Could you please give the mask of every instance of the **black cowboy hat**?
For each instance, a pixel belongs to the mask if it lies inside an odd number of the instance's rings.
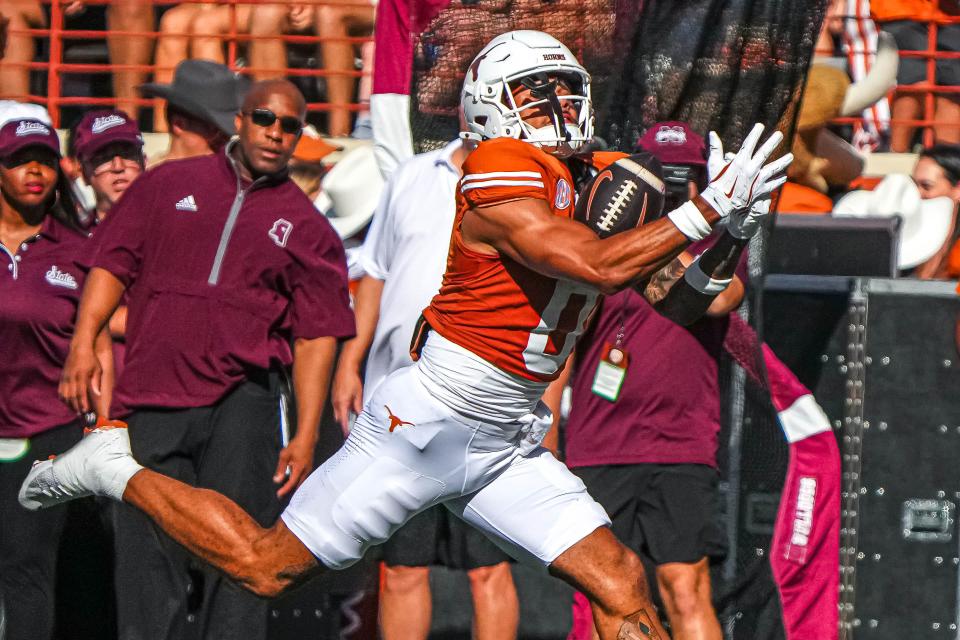
[[[235,116],[240,111],[243,97],[249,87],[249,81],[245,78],[237,76],[227,66],[207,60],[185,60],[176,67],[172,84],[149,83],[143,84],[138,87],[143,97],[157,97],[165,99],[171,105],[201,120],[213,124],[229,136],[235,134]]]

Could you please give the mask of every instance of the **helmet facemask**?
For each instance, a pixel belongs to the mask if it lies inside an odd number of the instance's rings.
[[[503,114],[504,124],[514,123],[519,130],[518,138],[533,144],[554,155],[566,158],[592,139],[592,109],[589,90],[589,81],[566,73],[537,72],[515,79],[505,78],[503,102],[506,108]],[[539,127],[532,126],[525,118],[531,118],[531,111],[538,111],[550,117],[550,123]],[[521,86],[527,89],[534,100],[518,106],[513,92]],[[564,116],[564,107],[572,104],[577,115],[576,123],[567,122]],[[558,94],[557,89],[561,80],[570,90],[564,94]]]

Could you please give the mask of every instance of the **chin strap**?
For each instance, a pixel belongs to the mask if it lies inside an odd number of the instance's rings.
[[[530,90],[532,95],[539,100],[546,100],[551,107],[554,124],[558,137],[562,136],[565,143],[570,143],[571,136],[566,127],[562,108],[556,92],[557,79],[549,79],[545,73],[538,73],[533,75],[525,77],[520,80],[521,84]]]

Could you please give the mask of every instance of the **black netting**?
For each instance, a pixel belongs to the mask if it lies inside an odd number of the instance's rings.
[[[411,118],[416,151],[435,148],[454,138],[458,129],[456,113],[463,74],[476,53],[494,36],[513,29],[535,29],[548,32],[566,44],[591,73],[598,134],[614,149],[630,151],[637,138],[653,123],[666,120],[685,120],[701,133],[717,130],[728,149],[736,149],[754,122],[790,131],[827,0],[709,0],[682,2],[662,0],[453,0],[418,38],[415,55]],[[725,439],[731,446],[720,455],[727,489],[736,493],[726,504],[737,512],[730,515],[732,555],[717,590],[720,608],[727,614],[728,637],[774,638],[782,636],[777,598],[766,557],[778,497],[787,463],[787,451],[768,396],[763,387],[732,365],[723,374]],[[763,278],[763,242],[752,244],[751,278]],[[755,373],[764,371],[756,344],[746,358]],[[751,324],[759,326],[761,306],[759,296],[751,297]]]
[[[453,0],[419,37],[416,48],[412,114],[414,139],[420,152],[452,138],[457,132],[456,111],[463,74],[475,54],[493,37],[511,29],[538,29],[552,34],[568,46],[592,74],[598,134],[616,148],[628,150],[639,135],[654,122],[671,119],[689,121],[697,131],[717,130],[728,145],[736,146],[755,121],[771,127],[792,122],[792,108],[798,97],[823,15],[825,2],[740,0],[688,2],[628,0]]]

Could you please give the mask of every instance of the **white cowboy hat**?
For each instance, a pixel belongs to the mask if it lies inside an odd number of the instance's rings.
[[[911,177],[903,174],[890,174],[883,179],[873,191],[853,191],[843,196],[836,204],[833,211],[833,216],[868,217],[891,217],[899,214],[902,220],[899,246],[898,269],[907,269],[917,266],[934,256],[947,240],[952,230],[955,203],[948,197],[922,199],[919,191]]]
[[[384,185],[384,181],[376,161],[372,145],[365,145],[356,148],[345,155],[325,174],[321,182],[321,191],[314,204],[327,218],[342,239],[347,239],[363,228],[371,219],[377,206]]]

